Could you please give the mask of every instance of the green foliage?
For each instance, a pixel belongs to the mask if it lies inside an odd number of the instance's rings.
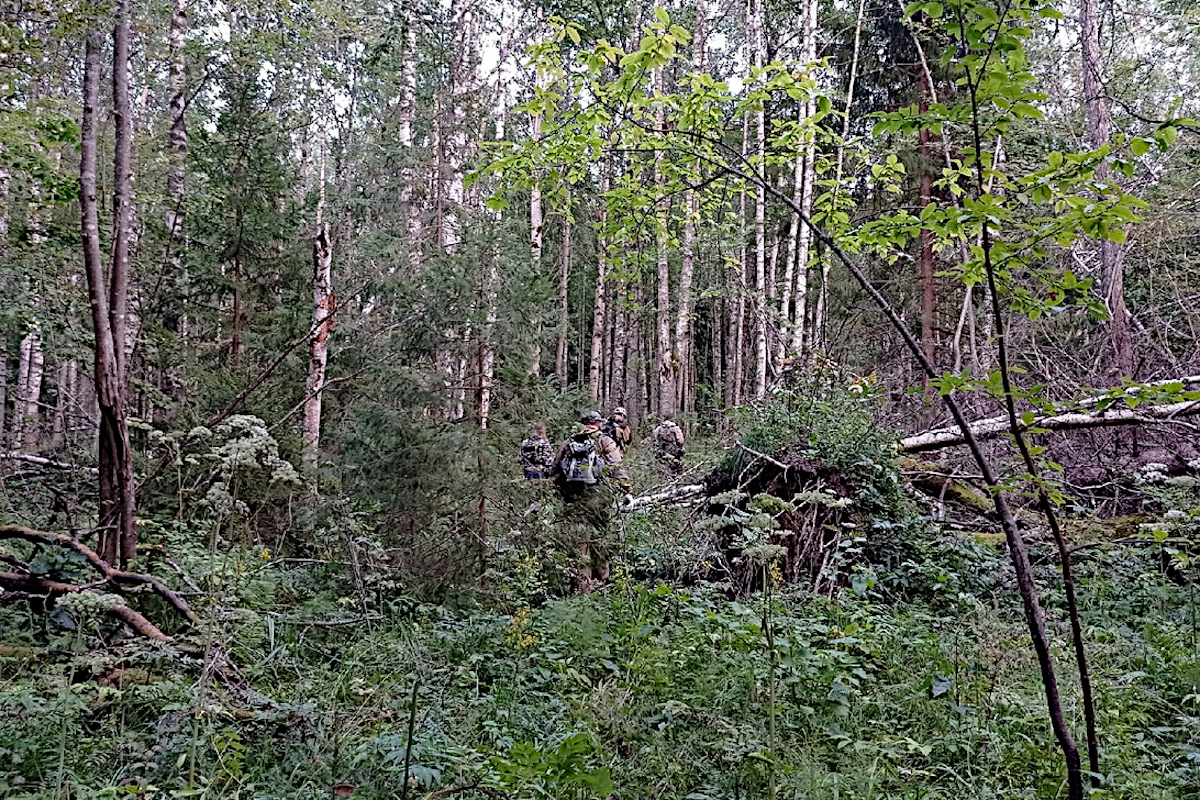
[[[784,388],[775,390],[766,401],[741,407],[735,411],[735,429],[742,442],[752,450],[785,460],[790,457],[811,460],[819,471],[823,470],[852,487],[856,505],[867,513],[896,516],[906,511],[899,490],[898,467],[894,433],[883,429],[875,422],[881,400],[879,389],[870,378],[847,377],[832,367],[791,376]],[[723,468],[730,475],[738,475],[756,456],[744,450],[730,450]]]

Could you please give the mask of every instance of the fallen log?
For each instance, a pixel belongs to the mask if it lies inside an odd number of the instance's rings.
[[[1061,413],[1036,415],[1019,420],[1019,427],[1022,432],[1037,429],[1048,431],[1078,430],[1087,428],[1124,426],[1171,422],[1183,417],[1200,414],[1200,400],[1187,400],[1173,403],[1116,408],[1110,407],[1094,411],[1080,410]],[[926,452],[967,443],[963,434],[957,426],[928,431],[901,439],[898,446],[901,452],[911,453]],[[977,439],[993,438],[1010,433],[1008,416],[997,416],[971,422],[969,426]]]
[[[653,494],[637,497],[626,503],[622,503],[619,507],[622,512],[629,513],[653,507],[665,505],[680,505],[691,504],[698,500],[706,494],[706,486],[702,484],[691,484],[678,486]]]
[[[59,470],[81,470],[93,474],[98,474],[98,468],[84,466],[17,451],[0,452],[0,460],[17,461]]]

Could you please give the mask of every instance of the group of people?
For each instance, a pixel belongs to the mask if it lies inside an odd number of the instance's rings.
[[[553,480],[563,500],[563,523],[577,547],[579,558],[575,577],[576,591],[586,592],[608,579],[609,530],[618,490],[630,501],[631,482],[622,460],[634,442],[626,408],[616,407],[606,421],[598,411],[590,410],[581,415],[579,429],[554,450],[547,436],[545,424],[538,423],[521,443],[519,459],[525,478],[532,481]],[[673,477],[681,473],[685,435],[669,414],[664,414],[652,434],[656,462],[664,475]]]

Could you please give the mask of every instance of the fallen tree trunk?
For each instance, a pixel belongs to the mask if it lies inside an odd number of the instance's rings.
[[[706,495],[706,486],[702,484],[680,485],[658,493],[633,498],[630,502],[620,505],[620,511],[628,513],[662,505],[680,505],[693,503]]]
[[[1116,408],[1110,407],[1095,411],[1082,410],[1046,415],[1039,415],[1021,420],[1019,426],[1022,432],[1038,429],[1048,431],[1057,431],[1170,422],[1182,417],[1200,414],[1200,400],[1187,400],[1173,403]],[[966,440],[962,432],[957,426],[928,431],[901,439],[898,446],[901,452],[913,453],[930,451],[965,444]],[[997,416],[971,422],[969,426],[977,439],[992,438],[1010,433],[1010,425],[1007,416]]]
[[[18,451],[0,453],[0,460],[17,461],[59,470],[81,470],[93,474],[98,474],[98,468],[83,466]]]

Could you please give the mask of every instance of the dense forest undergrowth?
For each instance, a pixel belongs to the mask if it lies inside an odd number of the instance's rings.
[[[205,619],[204,648],[191,654],[138,639],[97,647],[108,621],[83,604],[67,604],[74,630],[34,613],[4,612],[6,646],[0,671],[5,696],[0,738],[6,797],[404,797],[446,796],[766,798],[772,780],[780,797],[921,798],[1056,797],[1063,781],[1018,606],[994,599],[1011,578],[999,553],[968,538],[934,535],[919,544],[919,558],[873,571],[831,600],[785,589],[728,599],[728,586],[650,578],[649,571],[671,557],[647,520],[628,532],[636,561],[620,561],[611,584],[597,593],[523,605],[518,594],[471,608],[418,603],[392,593],[364,598],[335,566],[275,563],[252,549],[183,561],[200,581],[217,581],[222,612]],[[1194,586],[1170,582],[1145,553],[1097,551],[1078,566],[1100,715],[1106,798],[1192,797],[1200,785],[1197,612]],[[1045,598],[1060,658],[1068,657],[1061,596]],[[1080,724],[1077,690],[1068,680],[1063,692],[1072,723]],[[218,651],[221,662],[239,666],[232,680],[211,667]]]
[[[71,798],[830,798],[1200,798],[1200,626],[1194,558],[1200,526],[1200,265],[1199,13],[1193,0],[858,0],[670,0],[8,0],[0,5],[0,627],[0,798]],[[534,453],[575,436],[587,458],[604,449],[606,481],[567,487],[523,478],[517,456],[543,426]],[[636,428],[625,479],[606,440],[586,426],[611,414]]]
[[[993,521],[968,504],[937,503],[902,480],[892,434],[874,424],[880,401],[863,383],[811,377],[736,415],[737,446],[702,439],[692,447],[684,477],[706,475],[714,493],[734,475],[743,487],[787,487],[791,497],[724,490],[689,508],[657,508],[620,517],[612,576],[593,594],[570,595],[573,546],[558,530],[559,504],[551,487],[509,478],[494,511],[483,582],[413,572],[387,532],[345,521],[364,515],[338,503],[324,512],[344,520],[273,539],[254,530],[257,513],[236,491],[282,469],[260,450],[228,473],[226,502],[187,522],[143,520],[144,566],[190,599],[201,620],[191,627],[156,596],[75,593],[0,606],[0,748],[3,796],[17,798],[162,797],[863,798],[1058,797],[1064,781],[1007,556]],[[1176,544],[1191,527],[1197,482],[1152,467],[1137,478],[1147,513],[1129,538],[1089,516],[1073,519],[1077,594],[1089,645],[1105,778],[1096,798],[1192,797],[1200,788],[1200,616],[1192,566]],[[1070,664],[1070,632],[1053,547],[1035,528],[1031,548],[1056,660]],[[86,584],[90,568],[68,550],[12,546],[37,575]],[[134,603],[176,637],[170,644],[132,635],[105,606]],[[817,570],[793,569],[797,538],[814,537],[827,554]],[[1066,669],[1060,686],[1069,725],[1082,727],[1079,687]],[[658,478],[645,447],[628,459],[635,481],[650,487]],[[775,465],[747,456],[747,450],[804,465],[783,483]]]

